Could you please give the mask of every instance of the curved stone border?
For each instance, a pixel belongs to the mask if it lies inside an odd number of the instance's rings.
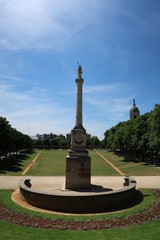
[[[133,178],[129,177],[125,177],[124,189],[122,189],[111,191],[89,192],[62,191],[57,192],[53,190],[53,193],[48,193],[35,190],[31,186],[30,179],[24,179],[20,180],[19,186],[21,195],[24,200],[31,205],[40,208],[59,212],[70,213],[99,213],[109,211],[113,211],[122,209],[126,208],[131,203],[135,201],[136,197],[136,182]]]
[[[111,229],[115,228],[114,229],[118,228],[129,227],[151,222],[156,220],[160,220],[160,190],[153,191],[153,192],[156,197],[156,200],[152,207],[145,211],[137,214],[133,214],[126,217],[121,217],[109,219],[99,220],[80,221],[64,220],[57,220],[47,219],[20,213],[14,211],[6,208],[1,204],[0,205],[0,220],[1,220],[15,224],[19,224],[17,225],[32,227],[48,229],[69,230],[90,230]]]

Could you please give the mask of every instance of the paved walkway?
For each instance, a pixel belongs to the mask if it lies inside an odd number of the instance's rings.
[[[40,176],[0,176],[0,189],[14,189],[18,188],[20,179],[25,178],[32,179],[31,182],[37,188],[42,188],[47,190],[48,188],[52,187],[53,189],[57,189],[61,188],[65,180],[64,176],[53,177],[55,176],[46,176],[48,177]],[[91,183],[97,185],[109,188],[117,189],[122,187],[123,186],[124,178],[123,176],[109,177],[110,176],[104,177],[106,176],[93,176],[91,179]],[[160,189],[160,176],[133,176],[137,182],[137,188],[149,188]]]

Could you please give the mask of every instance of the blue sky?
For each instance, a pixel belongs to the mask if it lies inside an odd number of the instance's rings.
[[[0,0],[0,115],[7,118],[13,127],[26,134],[35,135],[39,133],[69,133],[75,124],[76,90],[75,78],[77,77],[77,61],[82,65],[84,82],[83,89],[83,124],[87,132],[98,136],[101,140],[105,131],[119,122],[128,120],[133,98],[137,99],[136,104],[142,114],[152,110],[155,104],[160,103],[160,0],[154,0],[32,0]]]

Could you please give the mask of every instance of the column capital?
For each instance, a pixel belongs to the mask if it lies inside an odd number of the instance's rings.
[[[74,81],[77,83],[79,83],[83,84],[84,80],[83,78],[78,78]]]
[[[78,78],[74,81],[78,84],[79,83],[83,84],[84,80],[85,79],[79,78],[81,79]]]

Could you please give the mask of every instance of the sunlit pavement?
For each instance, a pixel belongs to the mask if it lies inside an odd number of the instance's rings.
[[[25,179],[23,178],[31,179],[31,183],[32,183],[39,188],[44,188],[52,185],[54,189],[55,188],[61,188],[61,187],[65,180],[65,176],[57,176],[59,177],[51,176],[0,176],[0,189],[14,189],[18,188],[20,179]],[[124,176],[105,176],[93,176],[91,179],[91,183],[95,185],[116,189],[121,188],[123,185],[124,180]],[[132,176],[137,182],[137,188],[143,188],[160,189],[160,176]]]

